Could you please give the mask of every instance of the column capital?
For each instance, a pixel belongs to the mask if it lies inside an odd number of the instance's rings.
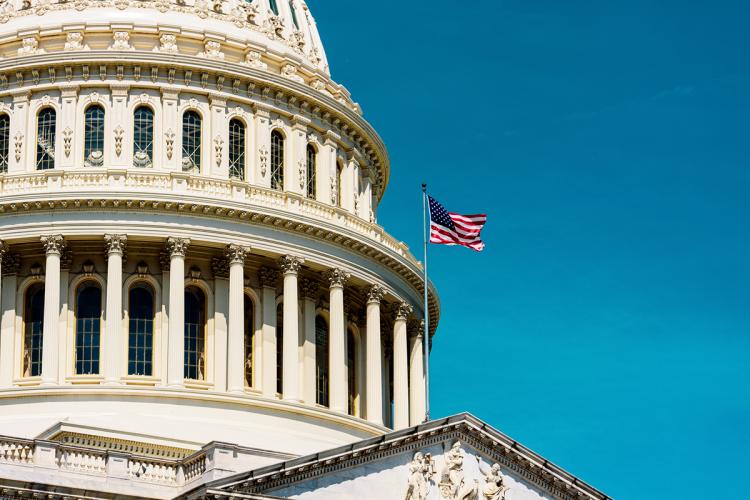
[[[174,257],[185,257],[188,248],[191,242],[190,239],[185,238],[169,237],[166,242],[166,249],[171,258]]]
[[[403,301],[396,305],[396,321],[406,321],[413,312],[413,307],[405,301]]]
[[[0,263],[1,271],[3,276],[14,275],[18,274],[20,266],[20,258],[16,254],[8,252],[4,254]]]
[[[104,236],[105,244],[107,248],[107,255],[116,254],[123,255],[127,244],[127,236],[122,234],[105,234]]]
[[[299,285],[301,294],[304,298],[315,299],[319,288],[319,283],[312,279],[305,277],[300,279]]]
[[[2,258],[8,253],[9,249],[8,245],[2,240],[0,240],[0,263],[2,259]]]
[[[279,265],[285,275],[290,274],[296,275],[299,271],[304,260],[298,257],[290,255],[284,255],[279,260]]]
[[[225,254],[229,265],[238,264],[244,265],[247,254],[252,250],[248,247],[237,244],[228,244],[225,249]]]
[[[370,304],[376,303],[378,304],[382,301],[385,291],[382,286],[376,284],[370,286],[367,290],[367,303]]]
[[[215,279],[229,279],[229,259],[225,256],[216,256],[212,258],[211,266],[213,275]]]
[[[334,268],[327,271],[325,276],[329,283],[331,288],[337,288],[335,287],[343,288],[350,277],[350,274],[341,269],[337,268]]]
[[[55,235],[47,235],[41,236],[40,240],[44,247],[47,255],[61,255],[65,246],[65,241],[63,236],[59,234]]]
[[[276,284],[278,280],[279,274],[278,270],[267,266],[264,266],[259,269],[258,274],[259,281],[262,288],[276,288]]]

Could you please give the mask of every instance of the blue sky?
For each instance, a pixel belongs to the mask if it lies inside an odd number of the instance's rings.
[[[367,2],[308,0],[325,42],[334,78],[348,87],[388,146],[392,161],[392,179],[379,215],[381,224],[421,255],[421,181],[429,182],[432,194],[452,211],[489,213],[485,253],[446,247],[431,247],[432,277],[441,292],[443,315],[432,355],[433,417],[469,411],[616,498],[738,498],[747,495],[750,440],[750,144],[750,6],[749,2],[493,0],[460,3],[441,0]]]

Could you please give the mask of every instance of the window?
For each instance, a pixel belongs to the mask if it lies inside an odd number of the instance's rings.
[[[323,317],[317,315],[315,323],[316,366],[316,402],[321,405],[325,406],[329,406],[329,339],[328,325]]]
[[[270,0],[270,7],[274,15],[278,16],[279,14],[278,6],[276,0]]]
[[[306,185],[306,192],[308,198],[316,198],[316,164],[317,154],[315,149],[312,145],[308,144],[306,152],[306,168],[307,172]]]
[[[3,113],[0,117],[0,173],[7,173],[8,169],[9,161],[10,123],[9,116]]]
[[[38,116],[37,129],[36,166],[37,170],[54,169],[55,151],[56,121],[56,113],[54,109],[50,108],[45,108],[39,112]]]
[[[284,190],[284,137],[278,130],[274,130],[271,135],[271,185],[272,189]]]
[[[194,380],[205,380],[206,373],[205,352],[206,306],[206,300],[204,292],[198,287],[192,286],[185,289],[184,315],[185,319],[184,332],[184,378]]]
[[[134,111],[133,146],[133,163],[135,167],[151,167],[153,164],[153,145],[154,123],[154,112],[148,107],[144,106],[140,106]]]
[[[244,343],[245,363],[244,367],[245,373],[245,383],[246,387],[254,387],[253,372],[253,368],[254,354],[253,350],[255,329],[254,324],[254,305],[252,299],[246,295],[244,298]]]
[[[104,110],[100,105],[92,105],[87,108],[85,112],[84,119],[85,124],[84,131],[84,165],[97,167],[103,165],[104,155],[104,119],[105,115]]]
[[[99,374],[99,363],[101,330],[102,292],[100,286],[94,282],[86,282],[79,286],[76,295],[76,325],[75,358],[75,373],[79,375]]]
[[[348,413],[351,415],[355,415],[357,394],[356,381],[356,372],[355,343],[354,335],[351,329],[348,329],[347,334],[347,338],[346,353],[347,357],[348,403]]]
[[[277,307],[276,342],[276,359],[277,393],[281,394],[283,391],[283,303],[279,303]]]
[[[22,364],[23,366],[23,377],[32,377],[41,376],[42,368],[43,329],[44,309],[44,300],[45,290],[43,284],[36,284],[29,287],[25,292],[24,305],[23,356]]]
[[[243,122],[238,119],[231,119],[229,126],[229,174],[230,178],[235,178],[240,180],[244,180],[246,156],[246,149],[245,142],[246,128]]]
[[[183,156],[182,161],[182,171],[190,171],[195,170],[200,172],[201,162],[201,117],[196,111],[188,111],[183,114],[182,147]]]
[[[341,161],[337,161],[336,170],[336,177],[335,181],[336,187],[336,191],[335,195],[336,199],[336,203],[334,203],[340,207],[343,205],[342,200],[342,189],[343,167]]]
[[[289,7],[291,14],[293,23],[296,29],[299,30],[300,28],[294,5],[292,1],[289,1]]]
[[[130,288],[129,295],[129,312],[128,363],[128,375],[153,376],[153,363],[154,305],[154,292],[150,285],[143,283],[139,283]]]

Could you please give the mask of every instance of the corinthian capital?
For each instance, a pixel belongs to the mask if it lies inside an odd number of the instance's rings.
[[[65,246],[65,241],[62,235],[45,235],[40,238],[41,242],[45,248],[46,255],[56,254],[61,255],[63,250]]]
[[[314,299],[316,296],[319,289],[319,283],[309,278],[304,277],[300,279],[299,288],[302,296],[307,298]]]
[[[350,278],[350,274],[341,269],[337,268],[333,268],[326,272],[326,278],[329,282],[331,288],[338,287],[344,287],[346,281]]]
[[[301,266],[304,261],[300,258],[293,256],[289,255],[285,255],[279,259],[279,264],[284,274],[298,274]]]
[[[261,287],[268,288],[275,288],[278,280],[279,274],[278,270],[265,266],[260,268],[258,272],[258,276]]]
[[[190,239],[184,238],[169,237],[166,242],[166,249],[170,257],[185,257],[188,248],[190,244]]]
[[[244,265],[247,254],[250,252],[250,248],[246,247],[236,244],[230,244],[226,246],[225,251],[226,257],[229,265],[235,264],[239,264]]]
[[[105,244],[107,248],[107,254],[118,254],[122,255],[124,253],[127,242],[127,236],[119,234],[105,234],[104,236]]]
[[[376,284],[371,286],[367,290],[367,303],[380,303],[384,295],[385,291],[382,286]]]
[[[401,303],[397,305],[396,312],[396,320],[406,321],[413,312],[413,307],[409,304],[405,302],[401,302]]]
[[[4,241],[0,240],[0,265],[2,262],[2,260],[8,252],[9,251],[9,247],[8,246]]]

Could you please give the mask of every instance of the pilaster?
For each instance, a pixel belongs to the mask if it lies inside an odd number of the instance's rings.
[[[253,166],[255,183],[263,187],[269,188],[271,186],[270,163],[270,114],[268,110],[256,106],[254,118],[255,140],[255,150],[251,158],[254,158]]]
[[[162,120],[163,138],[154,138],[154,140],[164,141],[165,146],[161,160],[161,164],[165,170],[181,171],[181,147],[177,140],[180,135],[176,127],[181,126],[181,121],[178,120],[178,104],[179,92],[171,90],[162,89]],[[155,165],[159,167],[159,163],[155,161]]]
[[[11,143],[9,146],[9,163],[8,174],[14,174],[33,171],[35,167],[34,155],[30,152],[34,150],[27,139],[33,130],[29,123],[29,107],[30,93],[27,91],[21,91],[13,94],[13,112],[10,118],[10,130],[9,134]],[[16,153],[16,148],[20,148],[19,154]]]
[[[129,86],[121,84],[112,84],[111,88],[112,96],[112,105],[110,125],[112,133],[107,136],[107,141],[113,141],[107,148],[109,152],[110,164],[114,167],[124,168],[132,165],[132,119],[127,115]]]
[[[206,172],[209,176],[225,179],[229,179],[228,162],[229,121],[227,118],[226,100],[214,97],[210,97],[209,107],[210,113],[210,124],[207,123],[206,126],[210,125],[211,140],[209,145],[210,149],[210,164]]]

